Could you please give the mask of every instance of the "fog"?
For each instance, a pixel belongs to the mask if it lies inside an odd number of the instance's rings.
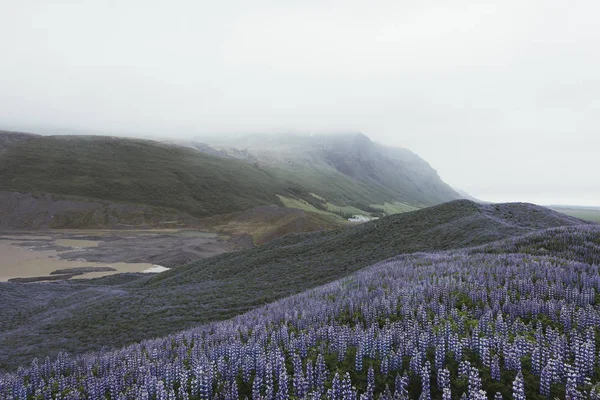
[[[104,0],[90,1],[0,0],[0,128],[48,133],[90,132],[154,137],[192,137],[205,134],[241,132],[309,132],[362,131],[377,142],[409,148],[427,160],[447,183],[483,200],[600,205],[600,184],[597,175],[600,168],[600,2],[547,0],[447,1],[436,0],[342,1],[312,0],[196,1]]]

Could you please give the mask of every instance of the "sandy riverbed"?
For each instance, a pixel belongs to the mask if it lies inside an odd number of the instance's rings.
[[[52,250],[45,250],[38,251],[25,248],[12,243],[4,243],[0,242],[0,281],[7,281],[12,278],[21,277],[19,278],[46,276],[57,270],[62,269],[81,267],[111,267],[117,271],[98,272],[88,273],[76,276],[75,278],[88,278],[105,276],[117,273],[130,272],[142,272],[147,269],[153,268],[155,265],[148,263],[104,263],[90,262],[83,260],[70,261],[58,258],[59,252]]]
[[[73,277],[72,279],[94,278],[123,272],[158,272],[166,270],[157,268],[161,266],[169,267],[216,255],[229,250],[229,245],[226,240],[211,233],[201,232],[156,230],[158,231],[53,231],[36,234],[32,232],[14,232],[0,233],[0,281],[7,281],[12,278],[25,278],[47,276],[57,270],[82,267],[110,267],[117,271],[91,272]]]

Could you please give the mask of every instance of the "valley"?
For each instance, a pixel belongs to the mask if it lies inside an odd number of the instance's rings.
[[[0,2],[0,400],[600,400],[600,22],[600,1],[340,1],[141,1],[16,1]]]
[[[227,141],[210,138],[173,142],[105,137],[43,136],[0,131],[0,305],[0,398],[213,399],[286,399],[293,398],[364,399],[410,399],[429,393],[432,398],[452,399],[449,393],[467,393],[475,400],[474,387],[483,387],[501,396],[509,396],[513,387],[523,386],[529,397],[591,392],[584,379],[596,378],[591,361],[576,355],[592,351],[594,321],[600,321],[597,306],[600,229],[595,222],[595,209],[546,208],[526,203],[486,204],[466,199],[443,182],[431,166],[411,151],[379,145],[362,134],[301,136],[248,135]],[[543,356],[558,341],[574,343],[555,362]],[[555,365],[576,369],[577,385],[566,375],[540,375]],[[426,386],[433,369],[438,374],[435,386]]]

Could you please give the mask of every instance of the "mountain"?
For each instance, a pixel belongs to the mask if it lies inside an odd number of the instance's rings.
[[[393,203],[420,208],[460,198],[459,194],[441,180],[435,170],[425,161],[407,149],[389,147],[374,142],[361,132],[347,134],[316,134],[312,135],[292,134],[281,135],[271,134],[259,134],[228,137],[204,138],[211,148],[231,156],[288,171],[292,171],[298,182],[310,192],[316,193],[334,203],[344,205],[351,205],[366,212],[382,208],[385,203]]]
[[[32,193],[46,193],[135,204],[142,204],[173,209],[198,217],[243,210],[258,205],[278,204],[276,193],[285,193],[286,189],[264,172],[238,160],[228,160],[180,147],[144,140],[89,136],[36,136],[25,141],[13,142],[5,148],[0,157],[0,188],[5,191]]]
[[[231,317],[278,299],[346,276],[364,267],[400,254],[428,251],[439,251],[481,245],[514,236],[560,226],[582,226],[586,222],[529,204],[484,205],[464,200],[459,200],[413,212],[384,217],[378,220],[344,229],[285,236],[253,249],[224,254],[182,266],[152,277],[125,274],[89,281],[70,281],[29,285],[10,283],[0,284],[0,370],[30,361],[35,356],[56,355],[59,351],[82,352],[100,349],[105,346],[116,346],[171,333],[207,322]]]
[[[7,230],[25,230],[75,228],[97,229],[134,228],[140,229],[153,228],[201,227],[205,225],[198,219],[173,209],[136,204],[130,204],[116,203],[104,200],[87,199],[73,196],[62,196],[40,192],[25,193],[6,191],[0,191],[0,229]]]
[[[5,205],[5,212],[0,214],[0,226],[18,228],[97,228],[155,226],[168,226],[167,221],[178,226],[189,224],[198,226],[198,219],[244,211],[257,207],[276,205],[301,209],[309,214],[311,219],[327,220],[323,226],[335,227],[344,225],[346,218],[355,214],[375,216],[413,210],[457,198],[457,194],[441,181],[433,169],[420,158],[407,150],[387,148],[372,142],[364,135],[337,135],[314,138],[309,136],[274,137],[269,140],[251,139],[263,145],[254,153],[244,150],[218,150],[206,144],[190,142],[183,146],[147,140],[97,136],[44,136],[0,131],[0,203]]]

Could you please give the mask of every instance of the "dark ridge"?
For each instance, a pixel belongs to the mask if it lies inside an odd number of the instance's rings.
[[[29,283],[49,281],[53,281],[68,280],[73,277],[78,275],[82,275],[84,272],[75,272],[73,273],[57,275],[44,276],[34,277],[24,277],[14,278],[8,279],[8,282],[19,283]]]
[[[348,229],[293,235],[282,238],[255,250],[224,255],[171,270],[144,283],[149,286],[191,282],[199,280],[219,279],[235,275],[246,276],[261,285],[263,278],[273,282],[274,274],[281,273],[279,289],[285,291],[296,285],[316,285],[354,271],[366,265],[403,253],[444,250],[474,246],[528,233],[536,230],[568,225],[584,225],[588,223],[535,205],[521,203],[490,205],[482,205],[469,200],[458,200],[410,213],[393,215]],[[282,281],[289,277],[294,283],[290,285]]]
[[[70,274],[83,274],[93,272],[105,272],[116,271],[116,269],[111,267],[95,267],[89,266],[91,267],[79,267],[71,268],[56,270],[50,273],[51,275]]]

